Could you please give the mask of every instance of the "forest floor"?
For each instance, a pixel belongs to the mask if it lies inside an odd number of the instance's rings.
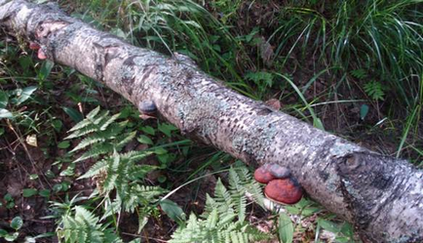
[[[89,179],[78,180],[64,173],[72,160],[67,154],[79,141],[66,142],[67,131],[76,124],[71,115],[74,110],[84,115],[99,105],[108,109],[113,113],[125,111],[130,122],[136,127],[141,123],[143,127],[151,126],[158,132],[158,127],[163,121],[152,120],[140,121],[135,110],[121,97],[100,85],[87,86],[87,82],[80,85],[80,77],[59,66],[53,67],[43,85],[36,81],[42,71],[34,71],[40,69],[41,62],[36,62],[36,53],[20,48],[20,43],[2,33],[1,38],[2,45],[0,74],[7,82],[0,82],[1,90],[14,90],[23,79],[17,78],[19,72],[31,65],[33,78],[24,81],[27,85],[36,84],[49,88],[37,90],[37,97],[20,108],[20,112],[31,111],[18,124],[1,119],[0,145],[0,227],[8,231],[13,230],[8,224],[14,217],[21,216],[25,222],[19,231],[21,240],[26,236],[45,235],[36,242],[57,242],[55,235],[57,219],[49,217],[52,213],[52,202],[64,203],[76,196],[89,196],[96,187],[96,181]],[[382,122],[389,111],[382,101],[370,100],[357,81],[352,86],[339,88],[334,99],[360,101],[319,105],[327,100],[331,89],[337,84],[328,71],[317,78],[304,94],[304,98],[317,104],[314,108],[326,130],[375,151],[390,155],[396,154],[401,133],[399,128],[404,127],[404,120],[394,118],[389,122]],[[217,151],[211,148],[196,144],[187,155],[177,149],[171,151],[177,154],[167,170],[153,171],[147,177],[148,183],[172,189],[182,184],[193,175],[193,168],[202,168],[201,175],[211,174],[204,178],[184,187],[169,197],[187,212],[202,213],[207,194],[212,194],[219,176],[225,177],[225,173],[212,174],[222,168],[224,164],[232,164],[236,160],[226,157],[208,167],[202,167]],[[238,16],[249,16],[244,18],[238,18],[232,31],[249,33],[258,28],[269,28],[269,20],[278,8],[282,8],[278,0],[266,5],[255,3],[251,6],[249,2],[240,5],[237,11]],[[142,242],[166,242],[178,225],[164,213],[151,217],[141,234]],[[304,55],[299,50],[293,52],[289,61],[293,64],[285,66],[283,71],[292,73],[292,79],[297,87],[304,87],[315,75],[316,66],[325,65],[309,57],[306,62],[299,63],[294,57]],[[262,99],[270,105],[301,118],[293,109],[300,102],[294,91],[269,87]],[[264,211],[255,204],[250,204],[247,219],[259,229],[269,233],[275,224],[275,216]],[[132,214],[123,213],[119,218],[120,224],[119,228],[123,238],[127,240],[137,237],[138,218]],[[316,232],[312,229],[317,217],[310,217],[303,221],[305,232],[296,232],[293,242],[314,242]],[[266,59],[266,57],[258,57],[257,49],[267,49],[271,54],[276,47],[258,41],[248,54],[251,59]],[[90,159],[82,163],[76,163],[71,175],[83,175],[96,161]],[[155,135],[154,142],[160,141],[169,142],[183,140],[183,136],[174,131],[172,138],[162,134]],[[401,156],[408,159],[419,160],[421,155],[411,149],[405,149]],[[133,141],[124,150],[145,149],[148,145]],[[272,33],[264,31],[256,34],[253,38],[267,40]],[[145,163],[157,166],[162,162],[152,156]],[[321,241],[329,241],[333,235],[319,235]],[[363,103],[370,108],[363,119],[362,112]],[[211,14],[219,16],[213,6],[207,6]],[[7,79],[11,69],[16,69],[15,77]],[[72,111],[67,110],[62,107],[74,107]],[[277,68],[271,65],[268,70]],[[418,131],[415,136],[422,137]]]

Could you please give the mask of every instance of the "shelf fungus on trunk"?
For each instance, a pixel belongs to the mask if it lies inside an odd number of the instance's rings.
[[[266,164],[260,167],[255,171],[254,176],[255,180],[266,185],[264,190],[266,197],[278,203],[285,204],[294,204],[300,201],[303,195],[303,191],[301,187],[297,181],[292,177],[289,169],[285,167],[281,166],[277,164],[272,163],[270,164]]]

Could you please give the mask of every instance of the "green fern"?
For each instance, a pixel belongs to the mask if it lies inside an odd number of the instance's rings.
[[[108,111],[100,111],[100,107],[97,107],[88,114],[85,119],[78,123],[70,130],[71,134],[64,139],[84,138],[78,143],[78,145],[70,151],[72,153],[90,147],[87,151],[73,162],[78,162],[92,158],[97,158],[103,155],[111,154],[115,148],[117,151],[121,151],[126,144],[136,137],[136,132],[125,132],[128,122],[126,121],[116,122],[120,115],[120,113],[110,116]]]
[[[362,69],[356,69],[358,70],[353,70],[350,72],[352,76],[356,78],[361,80],[362,79],[366,78],[368,76],[366,70]]]
[[[70,130],[71,134],[66,139],[78,138],[83,139],[71,151],[72,153],[83,149],[88,150],[73,162],[77,162],[92,158],[101,158],[83,175],[77,179],[93,178],[97,186],[90,197],[99,196],[105,199],[103,208],[105,212],[102,216],[102,220],[117,213],[126,212],[132,213],[137,212],[139,219],[139,232],[142,229],[151,213],[157,211],[158,197],[168,191],[159,187],[147,186],[143,185],[142,183],[147,173],[159,168],[158,166],[146,165],[138,163],[141,160],[154,153],[146,150],[140,151],[131,151],[124,153],[121,152],[125,145],[134,139],[136,135],[136,131],[126,132],[127,125],[128,121],[117,121],[121,114],[109,115],[109,111],[101,111],[99,106],[86,116],[86,118],[77,124]]]
[[[371,81],[365,84],[364,89],[365,92],[374,100],[384,100],[385,92],[384,93],[385,88],[383,87],[381,83],[374,80]]]
[[[192,213],[185,227],[179,227],[174,233],[170,242],[176,243],[193,242],[252,242],[270,239],[269,235],[256,229],[245,220],[245,216],[247,201],[245,193],[254,188],[259,188],[259,186],[254,180],[246,181],[251,177],[245,167],[241,168],[231,168],[229,174],[229,190],[225,187],[219,178],[215,188],[215,197],[207,195],[206,204],[204,212],[199,218]]]
[[[99,223],[99,218],[94,216],[94,214],[79,205],[74,207],[75,214],[73,215],[69,214],[65,215],[62,219],[61,225],[57,228],[57,234],[59,239],[64,239],[64,242],[69,243],[79,242],[106,243],[110,242],[111,243],[123,242],[111,229],[104,226]]]

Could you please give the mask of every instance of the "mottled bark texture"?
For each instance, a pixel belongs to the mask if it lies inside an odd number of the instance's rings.
[[[225,87],[225,85],[199,70],[194,63],[179,55],[168,58],[161,54],[145,49],[135,47],[110,34],[99,31],[80,21],[67,16],[52,5],[36,5],[20,0],[11,1],[0,0],[0,23],[11,33],[23,39],[39,43],[47,57],[55,62],[69,66],[90,77],[103,83],[122,95],[138,107],[141,101],[150,100],[154,102],[161,115],[176,126],[185,134],[195,136],[205,142],[231,154],[231,155],[255,166],[266,163],[276,163],[289,168],[310,197],[321,203],[326,208],[353,223],[365,240],[373,242],[423,242],[423,172],[418,170],[405,161],[378,154],[315,128],[288,115],[274,110],[263,103],[251,100]]]

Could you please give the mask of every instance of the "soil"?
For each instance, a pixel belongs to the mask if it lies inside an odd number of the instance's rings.
[[[75,101],[64,95],[71,83],[79,80],[64,80],[53,87],[48,99],[53,114],[62,120],[64,129],[54,134],[56,143],[50,144],[52,134],[42,135],[37,136],[38,146],[31,146],[25,140],[29,134],[22,134],[17,127],[9,126],[4,120],[0,121],[5,129],[5,134],[0,137],[0,201],[3,205],[0,209],[0,227],[6,228],[9,223],[16,215],[23,218],[24,224],[20,232],[20,241],[26,236],[34,236],[55,231],[55,219],[47,218],[52,213],[49,208],[51,201],[63,202],[66,197],[71,198],[76,195],[90,195],[96,184],[94,180],[74,180],[64,176],[50,178],[48,173],[59,174],[61,169],[54,163],[59,159],[64,157],[67,149],[57,149],[56,144],[66,136],[66,131],[75,124],[63,111],[60,106],[67,105],[75,107]],[[376,126],[377,122],[386,116],[383,104],[373,103],[368,103],[372,108],[364,121],[360,119],[360,104],[354,103],[342,103],[334,105],[319,106],[315,109],[321,118],[326,130],[347,138],[373,150],[388,154],[394,154],[398,145],[398,134],[388,126],[384,124]],[[277,23],[270,21],[283,1],[272,1],[268,4],[264,5],[257,1],[251,6],[246,2],[241,6],[238,14],[241,18],[236,24],[238,29],[248,34],[256,27],[271,30]],[[183,208],[185,212],[201,213],[205,204],[206,193],[213,194],[213,189],[218,177],[210,176],[199,182],[183,188],[176,193],[172,195],[171,199]],[[151,217],[141,235],[143,242],[166,242],[175,229],[177,225],[163,213],[155,217]],[[334,84],[335,80],[327,75],[321,75],[305,94],[305,99],[325,101],[328,91]],[[261,230],[269,232],[274,226],[274,218],[257,207],[252,206],[248,219]],[[111,111],[117,111],[124,106],[123,99],[110,91],[98,87],[98,99],[103,107],[112,106]],[[125,240],[129,240],[136,236],[138,219],[132,215],[123,214],[121,220],[120,229]],[[303,86],[315,73],[314,59],[310,59],[307,63],[303,63],[293,76],[297,86]],[[48,189],[52,190],[56,184],[69,185],[69,190],[53,194],[48,199],[38,195],[28,197],[22,197],[23,189],[31,188],[39,190]],[[279,106],[283,109],[298,102],[296,95],[286,96],[275,104],[274,98],[281,96],[280,91],[275,90],[266,98],[274,105]],[[313,225],[315,218],[311,217],[304,222],[306,231],[296,236],[296,242],[312,242],[314,238]],[[351,89],[338,90],[338,95],[345,99],[368,99],[357,84]],[[172,172],[162,172],[174,189],[184,180],[180,175],[175,176]],[[75,170],[77,174],[83,174],[95,161],[88,161],[84,163],[78,163]],[[7,193],[13,197],[14,206],[8,208],[4,207],[9,203],[3,198]],[[190,166],[195,169],[203,163],[203,158],[199,157]],[[57,237],[41,238],[38,242],[58,242]],[[152,174],[149,181],[155,185],[159,185],[158,179],[159,175]],[[96,106],[83,107],[85,112]],[[261,47],[269,50],[270,54],[273,46]],[[414,157],[413,152],[408,152],[405,156]],[[252,49],[252,58],[256,58],[256,52]],[[35,179],[30,179],[31,175],[40,175]],[[266,41],[270,36],[260,35]],[[37,110],[37,105],[27,109]],[[292,59],[301,54],[294,53]],[[66,167],[70,163],[62,163]],[[213,13],[211,6],[209,10]]]

